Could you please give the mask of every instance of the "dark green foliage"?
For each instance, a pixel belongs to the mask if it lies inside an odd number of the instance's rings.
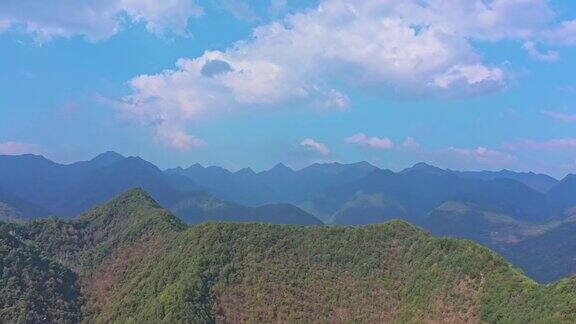
[[[83,301],[80,295],[80,289],[77,276],[70,270],[61,265],[53,259],[47,257],[44,253],[20,240],[17,236],[15,226],[0,223],[0,322],[5,323],[13,322],[24,323],[46,323],[50,322],[71,323],[78,322],[81,317],[81,308]]]
[[[111,312],[97,319],[108,321],[128,321],[143,322],[163,319],[167,321],[211,321],[215,320],[264,322],[277,321],[317,321],[322,320],[374,322],[382,321],[417,322],[433,320],[485,321],[489,322],[576,321],[575,288],[573,281],[561,282],[553,286],[539,286],[511,267],[500,257],[474,243],[452,239],[436,239],[404,222],[394,221],[387,224],[360,228],[311,228],[250,224],[201,224],[172,237],[171,249],[145,266],[135,268],[131,278],[140,278],[135,286],[124,287],[116,292]]]
[[[576,322],[576,279],[565,280],[553,285],[538,285],[491,251],[469,241],[434,237],[404,221],[391,221],[385,224],[360,227],[312,227],[260,224],[207,223],[188,227],[160,207],[142,190],[133,190],[73,221],[45,220],[22,225],[5,225],[8,251],[24,251],[14,256],[16,264],[36,258],[52,266],[41,268],[40,275],[61,278],[68,285],[60,290],[78,292],[75,276],[60,264],[65,264],[80,274],[82,293],[86,300],[83,316],[85,322],[147,323],[266,322],[524,322]],[[38,316],[54,316],[56,321],[66,321],[65,314],[73,321],[79,318],[80,297],[63,292],[61,296],[75,296],[69,304],[59,302],[39,304]],[[41,291],[32,290],[23,296],[19,293],[4,303],[4,309],[22,307],[19,299],[45,300]],[[5,320],[19,321],[12,311]],[[11,271],[11,276],[21,281],[25,277]],[[67,314],[62,305],[76,305]],[[52,258],[42,258],[44,252]]]

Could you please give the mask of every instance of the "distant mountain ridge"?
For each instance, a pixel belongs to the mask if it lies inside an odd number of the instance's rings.
[[[515,180],[503,178],[498,178],[491,180],[482,180],[466,177],[461,177],[456,173],[423,164],[419,164],[414,167],[397,173],[387,170],[376,170],[362,179],[339,186],[332,186],[311,199],[306,205],[306,209],[315,213],[335,224],[360,225],[374,223],[379,215],[381,222],[391,218],[404,218],[419,223],[436,207],[447,201],[463,201],[487,206],[511,214],[515,217],[528,221],[546,221],[556,216],[559,212],[556,207],[550,204],[545,194],[539,192]],[[345,215],[345,209],[355,200],[366,196],[379,197],[374,201],[379,201],[379,206],[374,205],[371,212],[370,219],[362,219],[356,211],[352,213],[348,219]],[[370,200],[366,200],[368,204],[363,204],[364,209],[368,206]]]
[[[255,208],[227,202],[213,196],[202,187],[187,177],[172,173],[165,173],[153,164],[138,157],[126,157],[114,152],[105,152],[91,160],[65,165],[55,163],[40,156],[31,155],[15,156],[0,156],[0,202],[4,204],[2,210],[6,219],[44,217],[50,214],[66,217],[71,217],[87,210],[131,188],[138,187],[143,188],[165,207],[174,210],[179,217],[190,222],[213,220],[248,222],[253,221],[293,224],[320,225],[320,221],[313,216],[295,207],[277,208],[266,206]],[[15,197],[24,197],[28,203],[21,202],[2,194],[2,186]],[[275,210],[274,214],[264,213],[267,207]],[[41,206],[35,211],[31,206]],[[194,204],[204,205],[199,209]],[[212,205],[212,210],[206,209]]]
[[[24,200],[7,190],[0,185],[0,220],[23,220],[40,217],[45,217],[49,215],[49,212],[45,209],[39,206]]]
[[[539,192],[546,193],[558,184],[558,180],[550,176],[543,174],[539,174],[531,172],[516,172],[508,170],[503,170],[499,171],[453,171],[462,177],[486,180],[503,179],[508,179],[515,180],[524,184]]]
[[[296,171],[283,164],[279,163],[269,170],[256,173],[248,168],[235,172],[231,172],[223,168],[214,166],[204,167],[199,164],[195,164],[185,169],[181,168],[167,169],[166,173],[186,176],[200,185],[206,188],[219,197],[239,203],[254,206],[275,203],[287,203],[298,204],[304,202],[317,192],[328,187],[345,183],[362,178],[377,168],[366,161],[352,164],[331,163],[325,164],[314,164]]]

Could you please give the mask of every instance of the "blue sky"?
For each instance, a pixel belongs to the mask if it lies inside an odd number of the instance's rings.
[[[164,167],[199,163],[237,169],[248,166],[260,170],[281,162],[298,168],[314,162],[352,162],[366,160],[384,168],[400,169],[420,161],[456,169],[509,169],[545,172],[560,177],[576,170],[576,3],[571,1],[517,0],[470,1],[448,0],[411,1],[345,0],[301,1],[213,1],[176,0],[171,2],[95,0],[87,4],[56,0],[49,9],[38,1],[5,1],[0,8],[0,154],[38,153],[60,162],[82,161],[108,149],[142,157]],[[212,61],[225,68],[210,74],[203,68]]]

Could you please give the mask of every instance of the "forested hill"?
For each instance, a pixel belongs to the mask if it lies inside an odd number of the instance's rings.
[[[516,270],[500,257],[475,243],[455,239],[435,238],[404,221],[392,221],[385,224],[360,227],[309,227],[257,224],[207,223],[188,227],[158,205],[142,190],[132,190],[72,221],[46,220],[23,224],[0,224],[0,309],[9,310],[0,313],[2,322],[33,322],[40,318],[54,321],[123,322],[352,322],[576,322],[576,279],[567,279],[552,285],[539,285]],[[34,318],[22,317],[34,310]]]

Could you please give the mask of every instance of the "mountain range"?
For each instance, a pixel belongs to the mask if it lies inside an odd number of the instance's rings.
[[[0,322],[92,322],[96,323],[219,322],[411,322],[570,323],[576,321],[576,279],[566,279],[550,285],[540,285],[525,276],[496,254],[470,241],[433,237],[422,230],[403,221],[395,220],[384,224],[359,227],[295,226],[286,225],[227,223],[206,223],[188,226],[164,209],[145,192],[139,189],[130,191],[71,220],[45,219],[21,224],[0,222],[0,308]]]
[[[255,207],[248,207],[222,200],[208,193],[204,188],[185,176],[164,172],[154,165],[138,157],[126,157],[114,152],[106,152],[89,161],[79,162],[67,165],[58,164],[36,155],[9,156],[0,156],[0,186],[6,190],[0,192],[0,201],[6,205],[5,218],[21,217],[30,219],[52,215],[68,218],[83,212],[129,189],[137,187],[144,189],[163,205],[170,209],[185,221],[191,223],[208,220],[260,221],[274,223],[293,223],[315,225],[321,223],[318,219],[294,206],[283,204],[274,204]],[[40,206],[34,210],[33,206]]]
[[[347,164],[336,163],[314,164],[300,170],[294,170],[282,164],[261,172],[245,169],[234,172],[218,167],[206,167],[196,164],[189,167],[163,170],[138,157],[126,157],[114,152],[106,152],[91,160],[64,165],[36,155],[0,156],[0,220],[22,221],[54,215],[68,219],[135,187],[142,188],[164,207],[189,224],[211,221],[252,222],[304,225],[363,225],[383,223],[392,219],[404,219],[424,228],[435,235],[471,239],[500,253],[533,278],[542,282],[550,282],[576,273],[576,244],[572,230],[576,221],[576,176],[570,175],[560,181],[543,174],[503,171],[458,171],[442,169],[421,162],[398,173],[378,168],[366,162]]]
[[[257,173],[250,169],[243,169],[233,173],[221,167],[205,167],[195,164],[185,169],[180,168],[168,169],[165,173],[185,176],[224,199],[247,205],[255,206],[272,203],[286,203],[299,204],[307,200],[321,190],[336,185],[344,185],[352,181],[360,179],[368,175],[378,168],[366,162],[361,162],[352,164],[331,163],[323,164],[317,163],[305,168],[296,171],[280,163],[268,170]]]

